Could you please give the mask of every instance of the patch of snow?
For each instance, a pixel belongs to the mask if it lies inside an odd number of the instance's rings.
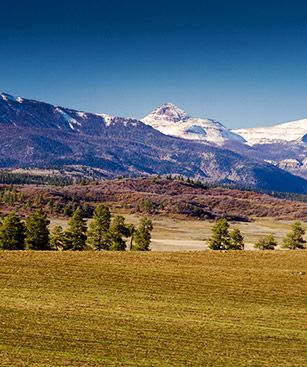
[[[285,159],[281,161],[280,161],[278,165],[279,167],[284,169],[291,168],[299,168],[301,166],[301,162],[300,162],[296,159]]]
[[[249,145],[262,144],[266,144],[284,142],[288,142],[297,140],[303,137],[307,132],[307,119],[303,119],[268,127],[259,127],[255,128],[234,130],[235,133],[240,135],[246,140]]]
[[[290,159],[284,159],[283,162],[287,163],[291,163],[296,164],[300,162],[296,159],[292,159],[288,158]]]
[[[1,93],[1,96],[3,100],[7,102],[10,101],[21,103],[23,103],[23,99],[20,97],[15,97],[5,93]]]
[[[133,121],[129,123],[131,124],[129,125],[136,127],[138,126],[138,122],[137,121]]]
[[[134,127],[138,126],[137,120],[136,122],[134,119],[128,118],[123,120],[123,124],[125,127],[130,126],[134,126]]]
[[[266,160],[265,158],[264,162],[274,165],[278,164],[274,161],[272,160]]]
[[[80,122],[79,122],[64,111],[61,108],[57,107],[56,107],[55,111],[61,115],[64,121],[68,123],[68,124],[72,130],[75,130],[74,125],[82,126]]]
[[[95,114],[98,116],[102,117],[105,123],[105,126],[110,126],[112,123],[113,116],[106,114]]]
[[[77,112],[77,115],[82,118],[84,119],[87,118],[87,114],[84,112]]]
[[[5,96],[7,95],[1,94],[2,99],[7,102],[8,100],[9,99]]]

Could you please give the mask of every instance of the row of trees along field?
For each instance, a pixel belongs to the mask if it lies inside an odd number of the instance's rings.
[[[151,220],[145,217],[141,217],[139,227],[135,228],[132,224],[126,224],[123,216],[115,216],[112,220],[110,211],[108,207],[102,204],[97,206],[94,212],[92,220],[89,224],[88,229],[84,216],[83,210],[77,207],[68,223],[68,227],[65,231],[61,226],[55,226],[50,233],[49,228],[50,222],[44,212],[40,209],[35,211],[23,222],[15,212],[10,213],[3,219],[0,229],[0,249],[7,250],[22,250],[26,249],[33,250],[87,250],[85,249],[124,251],[127,247],[127,241],[129,238],[129,250],[142,251],[150,251],[151,234],[153,227]]]
[[[212,228],[212,233],[209,239],[209,248],[213,250],[244,250],[244,238],[241,232],[237,227],[233,228],[230,232],[230,225],[226,219],[219,219],[216,223]],[[281,245],[282,248],[293,249],[306,249],[304,237],[305,231],[300,221],[295,221],[292,225],[291,231],[285,236]],[[260,239],[255,243],[254,248],[261,250],[273,250],[279,245],[272,234],[270,234]]]

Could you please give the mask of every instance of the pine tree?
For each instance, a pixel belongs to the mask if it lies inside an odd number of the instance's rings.
[[[134,243],[132,249],[136,251],[149,251],[150,249],[151,237],[151,232],[153,229],[153,225],[151,220],[146,217],[144,217],[140,219],[140,224],[138,228],[135,231],[133,235]]]
[[[60,213],[61,211],[61,207],[59,201],[56,201],[54,204],[54,209],[55,213]]]
[[[126,226],[124,217],[120,216],[115,216],[110,227],[109,233],[110,243],[110,250],[119,251],[125,251],[126,249],[126,241],[122,238],[125,237],[129,237],[129,228]]]
[[[31,210],[32,208],[32,201],[29,199],[28,199],[25,204],[27,210]]]
[[[209,239],[209,248],[213,250],[222,250],[227,249],[230,243],[229,226],[229,222],[225,219],[223,218],[218,220],[211,230],[212,234],[210,238]]]
[[[21,222],[19,217],[14,213],[9,213],[4,219],[2,224],[0,228],[0,248],[4,250],[24,250],[25,246],[25,228],[24,223]]]
[[[86,235],[86,224],[82,210],[78,207],[74,212],[68,224],[69,226],[64,235],[65,238],[64,243],[64,250],[70,250],[79,251],[84,250],[86,243],[87,236]]]
[[[244,248],[244,238],[239,228],[233,228],[233,229],[230,233],[230,241],[228,246],[227,249],[232,250],[243,250]]]
[[[283,244],[282,247],[294,250],[295,249],[304,249],[306,241],[304,239],[305,231],[300,221],[297,221],[292,224],[292,231],[289,233],[287,235],[283,240]]]
[[[134,225],[132,224],[127,224],[127,227],[129,234],[128,238],[129,236],[130,238],[129,249],[130,251],[134,248],[133,247],[134,234],[136,230]]]
[[[265,236],[260,239],[255,243],[254,248],[261,250],[274,250],[277,245],[278,247],[278,244],[272,234],[268,234],[270,235]]]
[[[53,200],[49,200],[47,203],[47,206],[51,214],[53,214],[53,209],[54,205]]]
[[[9,193],[8,202],[10,206],[13,206],[15,202],[14,194],[10,192]]]
[[[31,214],[26,220],[26,239],[25,243],[27,248],[33,250],[51,250],[49,236],[49,231],[48,226],[50,222],[47,218],[45,213],[40,209],[38,209]]]
[[[110,211],[108,207],[100,203],[95,209],[92,222],[90,223],[87,235],[87,243],[92,247],[97,250],[109,250],[110,244],[109,232],[111,219],[111,215]]]
[[[58,250],[63,249],[64,245],[64,235],[63,228],[60,226],[55,226],[52,230],[51,232],[50,243],[52,249],[54,250]]]
[[[68,217],[72,216],[73,212],[73,210],[71,206],[69,205],[65,205],[65,207],[63,209],[63,214],[66,216],[70,216]]]
[[[43,200],[42,195],[43,194],[38,194],[34,199],[35,204],[36,206],[40,206],[41,205]]]
[[[18,200],[21,204],[24,200],[24,193],[23,192],[19,192],[18,196]]]

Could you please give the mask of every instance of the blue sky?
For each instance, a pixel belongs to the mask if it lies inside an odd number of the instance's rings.
[[[194,116],[215,118],[232,128],[272,124],[307,117],[307,4],[303,1],[245,1],[240,0],[168,1],[111,0],[63,1],[14,0],[0,3],[0,91],[87,111],[107,113],[140,118],[164,102],[173,102]]]

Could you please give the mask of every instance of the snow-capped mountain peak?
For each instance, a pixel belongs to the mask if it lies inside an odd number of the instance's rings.
[[[142,119],[141,121],[167,135],[179,137],[191,140],[201,140],[221,144],[228,140],[232,140],[244,142],[245,140],[240,136],[229,130],[216,120],[210,119],[195,118],[190,116],[183,110],[171,103],[166,103],[161,106]]]
[[[296,141],[296,140],[303,139],[304,135],[307,134],[307,119],[303,119],[301,120],[293,121],[277,125],[235,130],[234,132],[240,135],[245,138],[249,145],[261,144],[265,144]]]
[[[149,122],[157,121],[155,122],[162,122],[166,121],[170,123],[175,123],[184,121],[189,118],[189,117],[186,112],[181,109],[175,105],[171,103],[165,103],[153,111],[147,116],[143,119]]]

